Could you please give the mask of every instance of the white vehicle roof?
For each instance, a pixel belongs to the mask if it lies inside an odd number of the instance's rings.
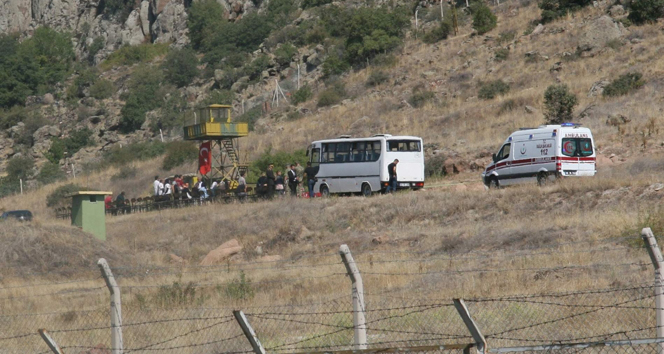
[[[550,136],[554,131],[559,133],[573,131],[577,131],[581,133],[586,133],[592,135],[592,134],[589,128],[582,127],[579,125],[571,123],[560,125],[543,125],[537,128],[522,128],[519,130],[512,133],[505,141],[508,142],[513,140],[518,137],[525,136],[544,134]],[[540,138],[535,136],[534,138]]]
[[[394,136],[387,134],[378,134],[370,137],[358,138],[354,138],[346,137],[330,139],[320,140],[315,141],[312,143],[324,143],[345,142],[365,141],[370,140],[378,140],[382,139],[391,140],[421,140],[421,137],[411,136]]]

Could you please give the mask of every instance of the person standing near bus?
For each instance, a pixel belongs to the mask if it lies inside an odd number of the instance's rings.
[[[273,170],[274,166],[273,164],[270,164],[266,172],[267,182],[267,188],[268,186],[267,195],[268,199],[273,199],[275,191],[276,178]]]
[[[308,188],[309,198],[314,198],[314,188],[316,181],[316,176],[319,170],[317,167],[312,167],[311,162],[307,162],[307,166],[304,171],[304,174],[306,177]]]
[[[396,159],[393,162],[388,165],[388,169],[389,179],[388,185],[386,189],[386,193],[392,193],[397,190],[397,166],[400,160]]]
[[[297,175],[296,166],[293,164],[290,165],[290,169],[288,172],[288,183],[292,197],[296,197],[297,195],[297,189],[299,182],[298,173]]]

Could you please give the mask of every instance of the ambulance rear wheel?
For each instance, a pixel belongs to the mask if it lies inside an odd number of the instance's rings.
[[[548,174],[544,172],[540,172],[537,176],[537,182],[540,187],[546,185],[548,181]]]
[[[499,189],[500,187],[500,185],[498,179],[495,177],[491,177],[489,180],[489,189]]]

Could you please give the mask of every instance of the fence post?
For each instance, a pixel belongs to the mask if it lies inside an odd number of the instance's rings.
[[[487,347],[486,341],[475,322],[472,318],[463,299],[453,299],[454,305],[455,307],[472,336],[476,344],[477,352],[482,354],[486,353]],[[464,354],[470,354],[470,348],[464,348]]]
[[[49,335],[45,329],[38,329],[38,332],[43,340],[45,341],[51,351],[55,354],[63,354],[62,350],[60,348],[53,338]]]
[[[115,279],[107,262],[104,258],[100,258],[97,264],[98,264],[111,296],[110,306],[111,314],[111,340],[112,354],[123,354],[122,320],[121,309],[121,294],[120,289]]]
[[[664,268],[664,259],[651,228],[643,228],[641,234],[654,267],[655,271],[655,297],[656,319],[657,326],[656,333],[658,339],[664,338],[664,281],[662,272]],[[659,344],[658,354],[664,354],[664,343]]]
[[[233,314],[241,328],[244,334],[250,343],[252,347],[255,354],[267,354],[264,348],[260,342],[255,332],[249,323],[244,313],[241,311],[234,310]]]
[[[367,330],[366,325],[364,296],[363,283],[361,275],[348,246],[344,244],[340,246],[339,253],[347,271],[347,273],[352,282],[353,319],[354,329],[354,340],[355,350],[360,350],[367,349]]]

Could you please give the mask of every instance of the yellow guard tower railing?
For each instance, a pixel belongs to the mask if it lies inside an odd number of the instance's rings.
[[[221,105],[215,104],[200,109],[194,113],[194,118],[193,122],[185,122],[184,131],[184,136],[185,140],[216,140],[222,138],[231,138],[244,137],[248,135],[249,129],[247,123],[235,123],[231,122],[231,114],[232,106],[228,105]]]

